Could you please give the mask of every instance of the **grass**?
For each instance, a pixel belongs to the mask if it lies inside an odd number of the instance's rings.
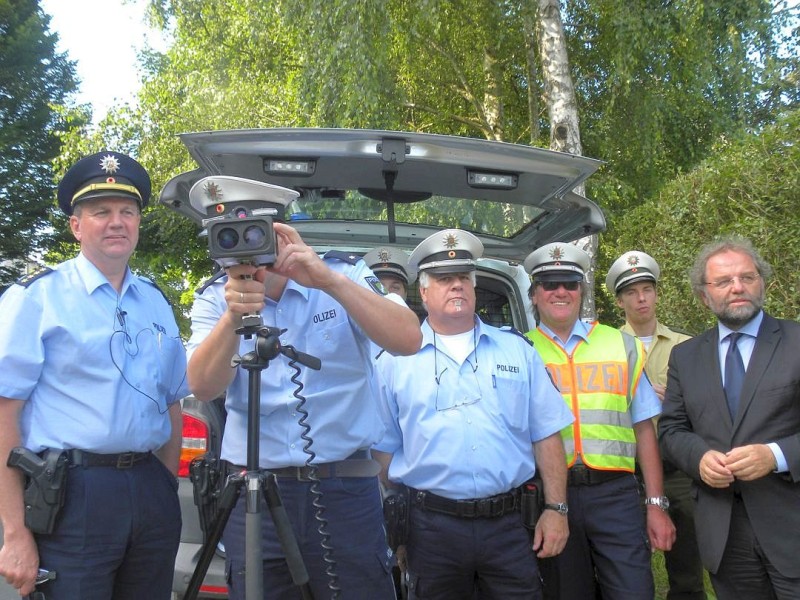
[[[669,588],[665,565],[665,560],[662,552],[658,551],[653,553],[652,558],[652,566],[655,585],[655,600],[666,600]],[[705,589],[708,600],[715,600],[716,598],[707,573],[705,573]]]

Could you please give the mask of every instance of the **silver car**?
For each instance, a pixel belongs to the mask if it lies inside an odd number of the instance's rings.
[[[498,326],[508,325],[525,332],[535,326],[527,295],[529,280],[519,262],[535,248],[553,241],[569,241],[604,231],[605,219],[597,205],[572,191],[598,168],[599,161],[521,145],[452,136],[370,130],[285,128],[187,133],[180,137],[199,168],[172,178],[163,189],[159,201],[201,225],[207,215],[190,205],[189,191],[199,179],[211,175],[236,176],[289,188],[300,194],[287,209],[287,219],[320,254],[333,248],[363,254],[381,244],[411,249],[437,229],[460,227],[480,237],[485,249],[477,270],[477,312],[485,322]],[[172,590],[181,599],[195,570],[224,477],[194,472],[195,487],[189,477],[189,463],[200,455],[212,466],[218,460],[225,417],[223,400],[203,404],[190,397],[183,400],[183,445],[179,491],[184,522]],[[198,593],[202,598],[226,598],[223,548],[217,550]],[[408,298],[409,306],[424,318],[418,292],[411,289]]]

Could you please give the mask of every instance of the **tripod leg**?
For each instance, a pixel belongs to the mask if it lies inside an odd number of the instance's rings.
[[[310,579],[284,505],[279,493],[274,475],[268,474],[262,474],[262,480],[264,496],[277,532],[293,582],[299,587],[304,600],[313,600],[313,595],[309,583]]]
[[[237,501],[240,489],[245,480],[241,475],[234,475],[228,479],[220,499],[218,512],[208,537],[204,543],[196,566],[184,596],[184,600],[195,600],[201,586],[231,513]]]
[[[246,479],[247,483],[247,490],[245,522],[246,526],[245,533],[245,597],[249,600],[261,600],[263,596],[263,568],[262,545],[262,515],[260,490],[262,475],[258,471],[247,473]]]

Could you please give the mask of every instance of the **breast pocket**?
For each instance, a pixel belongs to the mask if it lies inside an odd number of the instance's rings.
[[[492,377],[492,392],[494,396],[492,412],[512,429],[517,430],[523,430],[528,427],[529,413],[529,384],[521,375],[514,376],[495,373]]]

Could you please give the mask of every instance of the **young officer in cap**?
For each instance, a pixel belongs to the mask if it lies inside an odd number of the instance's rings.
[[[376,277],[358,255],[331,251],[321,259],[289,224],[274,222],[278,255],[273,265],[236,264],[225,269],[222,276],[200,289],[193,302],[188,377],[192,391],[199,400],[213,400],[225,392],[227,415],[221,454],[231,470],[242,472],[247,461],[248,393],[249,374],[243,368],[231,368],[231,358],[253,351],[255,341],[238,334],[244,314],[259,313],[265,325],[284,329],[279,342],[321,359],[320,371],[301,367],[302,390],[293,380],[295,371],[286,355],[278,354],[260,381],[260,466],[276,476],[280,493],[306,566],[314,598],[330,597],[329,583],[337,583],[343,598],[369,600],[394,599],[394,587],[390,572],[392,559],[385,540],[377,464],[370,459],[370,448],[384,433],[375,397],[371,346],[373,342],[392,353],[409,354],[418,350],[421,337],[417,316],[395,295],[385,295]],[[233,177],[207,177],[194,185],[189,195],[193,206],[258,200],[276,209],[278,221],[283,220],[285,208],[297,194],[293,191]],[[262,547],[265,599],[294,598],[299,593],[290,575],[273,519],[262,518]],[[229,576],[229,599],[245,599],[246,499],[241,495],[223,533]],[[321,536],[317,502],[323,504],[328,540]],[[305,398],[306,419],[298,409],[297,391]],[[333,581],[327,572],[329,567],[339,580]],[[317,498],[311,489],[320,489],[323,497]],[[323,544],[333,547],[329,558]],[[313,460],[316,472],[307,466]]]
[[[364,255],[364,261],[377,277],[388,293],[396,293],[406,301],[408,286],[416,279],[416,273],[409,273],[407,254],[402,249],[384,246],[372,250]]]
[[[652,600],[655,592],[650,563],[651,548],[669,550],[676,532],[665,510],[661,462],[652,418],[660,413],[660,402],[644,374],[644,350],[641,343],[633,337],[596,322],[586,323],[579,319],[584,277],[590,266],[589,255],[570,243],[552,243],[537,249],[523,261],[533,281],[529,294],[540,323],[529,335],[565,401],[577,417],[574,423],[561,431],[567,457],[570,537],[564,551],[544,568],[545,596],[567,600],[595,598],[596,577],[603,599]],[[637,481],[634,474],[637,459],[641,467],[647,496],[646,535]]]
[[[58,201],[81,248],[78,256],[16,283],[0,298],[0,510],[5,540],[0,555],[0,572],[23,596],[32,592],[38,567],[56,572],[56,578],[38,587],[49,600],[169,599],[181,525],[176,478],[181,436],[180,398],[187,394],[185,353],[170,305],[153,283],[131,273],[127,262],[137,246],[141,210],[149,200],[151,180],[143,167],[127,155],[106,151],[83,158],[67,171],[58,188]],[[11,449],[20,446],[36,453],[64,451],[67,462],[64,503],[50,533],[34,533],[25,526],[22,473],[5,465]]]
[[[484,250],[480,241],[470,233],[450,228],[427,237],[412,253],[408,264],[419,271],[420,293],[428,315],[422,326],[424,343],[416,355],[404,357],[383,356],[377,361],[387,433],[375,449],[389,487],[403,485],[410,488],[410,531],[407,547],[407,579],[410,598],[461,600],[471,598],[476,582],[483,598],[542,598],[536,558],[558,555],[568,536],[565,497],[565,459],[559,431],[573,420],[532,347],[522,335],[511,329],[487,326],[476,316],[475,263]],[[523,525],[520,512],[520,487],[538,472],[543,478],[546,507],[532,535]]]
[[[616,296],[616,304],[624,311],[626,323],[620,330],[641,339],[646,351],[645,371],[659,399],[663,402],[666,386],[669,355],[675,345],[689,339],[688,335],[674,331],[659,322],[656,317],[656,306],[658,299],[657,285],[660,275],[660,267],[653,257],[643,252],[634,250],[624,253],[612,265],[606,277],[606,288]],[[669,583],[668,600],[705,600],[703,569],[697,545],[694,522],[694,509],[690,493],[691,479],[668,462],[663,461],[665,495],[668,499],[669,513],[676,528],[676,539],[671,550],[664,554]]]

